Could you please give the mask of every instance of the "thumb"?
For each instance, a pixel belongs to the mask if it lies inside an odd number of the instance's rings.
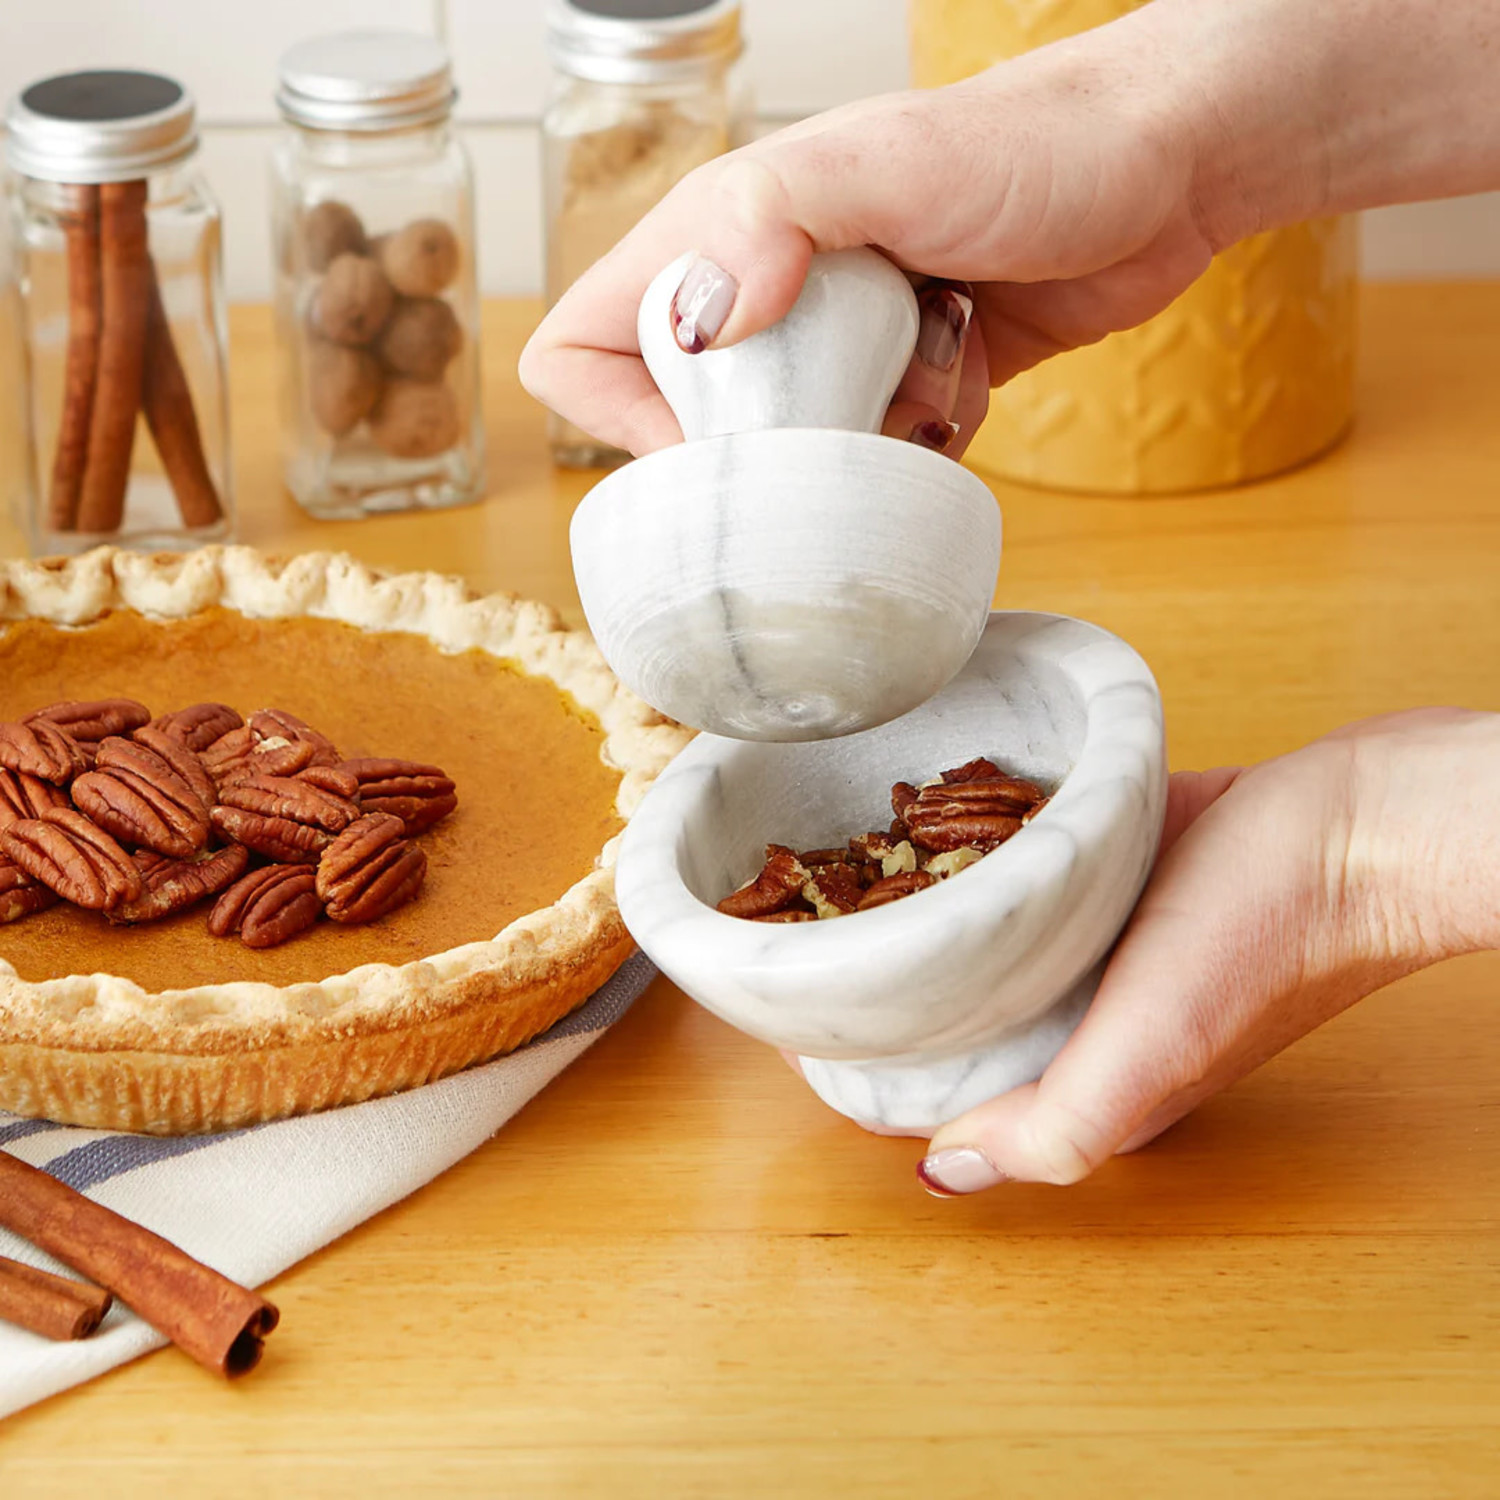
[[[1172,778],[1160,860],[1150,887],[1111,960],[1089,1013],[1042,1078],[968,1111],[936,1132],[918,1174],[924,1185],[938,1195],[972,1192],[1009,1180],[1069,1184],[1080,1181],[1188,1095],[1204,1075],[1220,1043],[1213,1020],[1223,988],[1224,936],[1236,926],[1228,916],[1182,902],[1172,893],[1203,888],[1200,857],[1186,833],[1238,780],[1238,767],[1200,773],[1179,773]]]
[[[801,291],[815,246],[813,235],[803,226],[782,178],[760,157],[739,154],[726,158],[704,174],[704,180],[680,189],[694,204],[694,226],[678,231],[695,252],[672,302],[673,334],[679,346],[689,353],[731,345],[781,320]],[[636,253],[657,257],[659,236],[652,234]],[[653,275],[660,265],[642,266],[638,274]],[[666,218],[675,218],[676,205],[668,201]]]

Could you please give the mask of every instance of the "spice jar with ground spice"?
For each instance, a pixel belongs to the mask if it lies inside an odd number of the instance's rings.
[[[737,63],[742,50],[739,0],[551,0],[547,14],[548,46],[557,75],[542,126],[546,207],[546,290],[549,307],[688,171],[748,140],[752,127],[751,98]],[[565,467],[611,467],[630,458],[555,415],[550,418],[549,435],[554,461]]]
[[[225,324],[219,208],[188,164],[198,145],[193,99],[179,83],[160,75],[118,70],[67,73],[32,84],[12,101],[6,114],[15,282],[19,290],[28,452],[28,540],[35,553],[75,553],[102,541],[150,549],[188,546],[226,538],[231,532]]]
[[[281,370],[283,470],[287,485],[304,509],[323,519],[462,504],[481,497],[483,471],[471,168],[449,122],[455,95],[447,51],[432,37],[384,30],[338,33],[297,44],[281,58],[277,103],[289,128],[273,159],[277,329]]]

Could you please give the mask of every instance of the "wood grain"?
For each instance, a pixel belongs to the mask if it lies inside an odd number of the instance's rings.
[[[1156,1144],[1073,1189],[1010,1188],[968,1203],[929,1200],[911,1177],[918,1143],[869,1137],[824,1111],[776,1057],[698,1010],[665,982],[489,1145],[410,1199],[276,1281],[285,1327],[256,1376],[228,1392],[167,1351],[20,1415],[0,1429],[0,1490],[8,1498],[94,1494],[574,1496],[1492,1496],[1500,1490],[1500,958],[1482,955],[1412,977],[1311,1036]],[[999,603],[1081,614],[1125,635],[1160,675],[1176,765],[1263,758],[1352,717],[1426,701],[1500,706],[1500,286],[1373,288],[1366,301],[1359,427],[1328,460],[1263,486],[1182,500],[1098,500],[1000,488],[1007,533]],[[578,619],[567,563],[566,523],[588,481],[547,467],[540,419],[510,374],[533,308],[496,303],[485,322],[492,499],[469,511],[338,524],[306,521],[276,484],[268,318],[257,308],[235,312],[235,404],[242,537],[279,548],[342,546],[379,565],[436,567],[544,598]]]

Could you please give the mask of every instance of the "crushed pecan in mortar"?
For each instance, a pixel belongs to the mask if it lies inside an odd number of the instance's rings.
[[[346,925],[377,921],[417,896],[428,858],[413,840],[456,808],[454,784],[438,766],[395,758],[344,759],[330,739],[288,711],[263,707],[244,717],[231,706],[207,701],[157,716],[132,698],[51,704],[0,726],[0,926],[62,902],[98,912],[123,927],[157,921],[215,897],[208,930],[256,948],[278,945],[326,918]]]
[[[977,758],[922,785],[897,781],[890,794],[894,820],[889,830],[854,835],[845,847],[796,852],[787,845],[769,844],[761,872],[717,904],[720,912],[758,922],[783,923],[819,920],[877,908],[950,878],[1012,837],[1044,807],[1049,797],[1036,782],[1006,773],[987,758]]]

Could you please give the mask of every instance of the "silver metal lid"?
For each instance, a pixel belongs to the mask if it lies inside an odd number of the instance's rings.
[[[547,49],[560,72],[602,83],[647,83],[672,82],[731,63],[742,51],[739,0],[549,0],[547,19]]]
[[[66,183],[98,184],[135,180],[187,158],[198,146],[194,100],[182,85],[164,76],[136,71],[100,70],[62,74],[32,84],[10,102],[7,113],[7,159],[16,172],[31,178]]]
[[[285,119],[308,128],[337,131],[370,132],[418,126],[443,120],[451,111],[456,96],[448,52],[441,42],[427,35],[393,30],[364,29],[321,36],[293,46],[280,58],[277,103]]]

